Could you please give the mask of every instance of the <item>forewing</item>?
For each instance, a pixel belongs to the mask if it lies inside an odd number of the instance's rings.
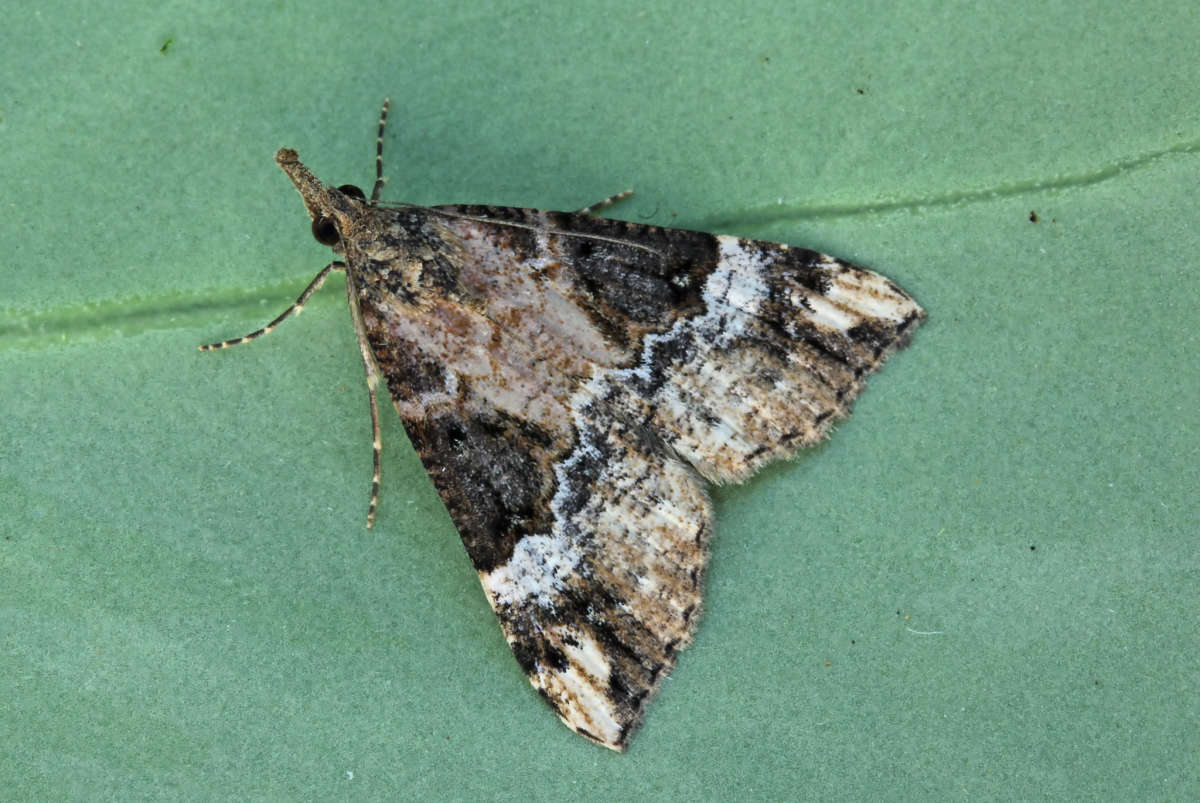
[[[650,226],[573,214],[489,207],[447,207],[453,214],[496,222],[494,236],[522,243],[523,265],[555,266],[555,283],[598,331],[603,331],[628,347],[623,381],[652,408],[654,427],[669,446],[706,478],[716,482],[741,481],[768,462],[789,456],[822,438],[836,420],[849,415],[851,403],[890,354],[906,345],[925,314],[911,297],[883,275],[818,252],[774,243]]]
[[[705,493],[691,470],[608,413],[583,406],[574,442],[555,455],[532,449],[521,426],[501,417],[440,415],[405,422],[410,437],[453,518],[518,663],[534,685],[570,728],[611,748],[623,749],[642,715],[643,708],[689,638],[701,604],[701,589],[712,517]]]

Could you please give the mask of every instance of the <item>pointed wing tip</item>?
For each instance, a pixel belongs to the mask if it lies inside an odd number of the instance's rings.
[[[619,741],[607,741],[599,739],[592,739],[598,744],[619,754],[627,752],[629,740],[629,736],[622,736]]]
[[[598,735],[571,722],[560,713],[559,718],[569,728],[579,735],[596,744],[618,753],[625,753],[628,749],[632,736],[641,723],[640,717],[630,724],[623,726],[614,735],[607,737]]]

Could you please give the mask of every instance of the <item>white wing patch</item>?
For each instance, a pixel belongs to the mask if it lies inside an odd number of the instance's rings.
[[[520,538],[509,561],[491,572],[481,574],[481,580],[494,605],[532,604],[552,608],[555,594],[562,590],[564,582],[576,573],[582,555],[574,544],[561,535],[532,535]]]

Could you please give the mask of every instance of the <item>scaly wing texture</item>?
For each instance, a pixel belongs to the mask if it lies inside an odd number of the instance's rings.
[[[824,436],[833,422],[849,414],[851,402],[864,387],[866,376],[877,369],[888,355],[905,344],[924,313],[909,296],[880,275],[815,252],[775,244],[719,236],[719,262],[706,287],[707,312],[676,323],[668,333],[648,338],[637,380],[655,408],[655,422],[675,451],[712,482],[742,481],[767,462],[789,456]]]
[[[822,437],[888,354],[905,344],[923,313],[911,298],[882,276],[806,249],[554,212],[461,206],[369,211],[360,245],[347,238],[348,276],[358,296],[370,344],[405,426],[463,539],[515,656],[533,684],[570,728],[608,747],[624,750],[649,700],[691,636],[698,614],[712,525],[710,506],[698,474],[716,482],[739,481],[770,460],[787,456]]]

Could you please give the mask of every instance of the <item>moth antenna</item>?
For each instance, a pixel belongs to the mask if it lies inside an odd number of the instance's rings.
[[[197,348],[201,351],[218,350],[246,343],[271,332],[284,320],[294,314],[300,313],[310,297],[321,287],[333,270],[345,271],[346,267],[345,263],[334,261],[325,266],[310,283],[294,303],[267,325],[247,335],[241,337],[210,344],[202,345]]]
[[[383,137],[391,98],[386,98],[383,104],[378,124],[378,129],[376,145],[376,179],[370,199],[370,203],[374,205],[379,199],[383,187],[386,181],[383,176]]]

